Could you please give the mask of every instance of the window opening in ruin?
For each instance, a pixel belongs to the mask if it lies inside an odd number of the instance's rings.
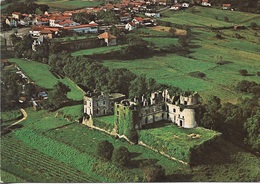
[[[99,113],[99,109],[97,109],[96,111],[97,115]]]
[[[106,110],[104,108],[103,113],[104,114],[106,114]]]
[[[173,109],[173,112],[176,112],[176,109]]]
[[[180,121],[180,125],[181,127],[183,123],[181,119]]]

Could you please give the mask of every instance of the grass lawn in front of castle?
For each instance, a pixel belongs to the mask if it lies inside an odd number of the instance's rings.
[[[115,126],[115,124],[114,115],[110,115],[112,116],[105,116],[93,118],[93,122],[94,126],[96,126],[100,128],[104,129],[111,132],[112,130]]]
[[[166,121],[161,121],[154,124],[146,125],[143,129],[139,131],[139,140],[152,147],[157,150],[162,151],[171,156],[181,160],[187,162],[189,161],[190,151],[191,149],[200,145],[207,141],[212,139],[221,134],[220,133],[200,127],[186,129],[173,124]]]

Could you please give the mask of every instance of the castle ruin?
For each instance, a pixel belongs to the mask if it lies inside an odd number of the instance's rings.
[[[127,122],[131,124],[137,129],[142,129],[143,126],[148,124],[155,123],[159,121],[164,120],[170,121],[179,126],[185,128],[194,128],[198,125],[195,120],[195,109],[198,103],[198,99],[199,95],[195,92],[196,93],[173,95],[175,96],[170,96],[168,89],[162,91],[151,93],[150,97],[142,96],[141,99],[135,98],[133,100],[125,99],[125,95],[117,93],[109,95],[105,94],[98,94],[88,93],[84,98],[84,112],[83,123],[89,118],[115,114],[115,121],[116,125]]]

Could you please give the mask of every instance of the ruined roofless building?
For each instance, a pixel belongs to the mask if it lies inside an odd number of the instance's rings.
[[[147,98],[143,95],[139,102],[139,100],[135,98],[134,101],[124,100],[119,103],[115,103],[115,118],[116,124],[124,123],[127,119],[127,121],[132,121],[132,122],[136,129],[142,129],[142,126],[147,124],[154,123],[159,121],[164,120],[170,121],[179,126],[185,128],[193,128],[197,126],[195,119],[195,108],[198,103],[198,99],[199,95],[195,93],[187,95],[181,94],[177,96],[170,96],[168,90],[164,90],[164,91],[152,93],[150,98]]]
[[[96,117],[108,115],[113,115],[114,113],[114,104],[115,102],[119,102],[125,98],[125,95],[118,93],[109,94],[94,92],[87,92],[85,96],[84,97],[84,117],[88,116],[89,117]]]

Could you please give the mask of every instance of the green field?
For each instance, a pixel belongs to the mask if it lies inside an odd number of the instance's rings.
[[[73,52],[72,51],[72,56],[80,56],[85,55],[100,54],[108,53],[109,52],[121,50],[123,46],[112,46],[108,47],[102,47],[90,49],[86,49]]]
[[[171,45],[176,44],[178,43],[178,39],[176,38],[161,38],[159,37],[155,38],[157,37],[153,38],[155,37],[152,37],[148,38],[143,38],[143,40],[148,41],[148,42],[153,44],[155,47],[159,48],[163,48]]]
[[[157,150],[163,151],[165,153],[171,156],[186,162],[189,162],[190,152],[191,148],[197,147],[207,141],[219,135],[219,133],[214,131],[209,130],[199,127],[191,129],[184,129],[170,123],[162,121],[164,122],[157,122],[158,126],[161,125],[160,127],[155,127],[151,128],[146,128],[139,131],[139,140],[150,146],[151,146]],[[195,134],[200,137],[194,138],[190,137],[191,134]]]
[[[16,63],[19,68],[34,82],[41,87],[43,87],[49,89],[53,89],[54,85],[58,83],[59,81],[65,84],[70,87],[71,91],[71,92],[68,93],[68,98],[70,98],[74,100],[82,100],[83,92],[78,88],[76,84],[69,79],[68,78],[60,79],[56,77],[49,71],[49,67],[48,65],[33,61],[30,61],[22,59],[10,59],[10,61]]]
[[[106,116],[94,118],[93,121],[94,126],[96,126],[100,128],[104,129],[111,132],[115,126],[115,124],[114,115],[110,116]]]
[[[159,19],[161,20],[181,25],[198,26],[216,27],[220,27],[231,26],[234,24],[238,24],[249,25],[253,22],[260,24],[260,16],[256,14],[242,12],[230,11],[225,11],[220,9],[201,7],[196,7],[193,14],[192,9],[192,8],[187,9],[189,10],[175,12],[170,10],[167,10],[162,13],[163,17],[163,18]],[[224,20],[226,16],[228,18],[228,22]]]
[[[235,102],[238,98],[243,96],[243,94],[238,94],[234,89],[235,85],[242,80],[246,80],[260,82],[260,78],[255,74],[260,70],[259,66],[260,56],[259,52],[260,46],[255,42],[250,41],[260,39],[253,34],[255,32],[249,29],[241,31],[243,35],[249,35],[244,39],[238,39],[233,37],[234,33],[239,33],[239,31],[233,32],[232,36],[229,30],[220,31],[223,35],[224,39],[219,39],[215,38],[216,32],[205,29],[197,29],[193,28],[192,31],[193,36],[190,44],[191,52],[187,57],[181,56],[174,54],[170,54],[163,56],[156,56],[146,59],[138,59],[129,61],[115,60],[108,60],[103,62],[103,64],[111,69],[116,68],[126,68],[138,75],[145,74],[149,78],[153,78],[160,83],[173,85],[179,87],[183,90],[194,90],[199,92],[204,97],[210,95],[215,95],[221,98],[223,102]],[[189,72],[199,71],[207,74],[205,79],[190,77]],[[164,38],[160,41],[150,38],[144,38],[149,41],[153,42],[159,46],[167,46],[171,38],[164,42],[163,43]],[[241,76],[238,71],[245,68],[249,72],[250,76]],[[217,64],[218,61],[228,61],[228,64],[220,65]]]
[[[100,5],[103,2],[101,1],[92,1],[76,0],[58,0],[54,1],[50,0],[41,0],[36,2],[39,4],[47,4],[49,7],[63,9],[74,9],[86,7],[92,7]]]
[[[2,152],[2,170],[13,174],[17,173],[17,177],[23,176],[24,180],[32,182],[92,182],[117,182],[142,181],[142,172],[138,166],[144,159],[156,159],[166,170],[167,175],[166,180],[172,180],[172,173],[184,178],[184,175],[191,173],[188,167],[175,161],[171,161],[165,157],[153,151],[138,145],[133,146],[125,141],[111,137],[98,131],[92,130],[86,126],[74,123],[74,119],[70,121],[63,118],[69,113],[67,108],[62,108],[63,113],[54,112],[50,113],[43,111],[34,111],[30,109],[26,109],[29,117],[21,123],[22,127],[4,136],[1,142],[1,146],[7,151]],[[115,147],[126,146],[133,155],[131,163],[128,167],[123,170],[119,168],[111,163],[100,160],[96,157],[95,150],[98,142],[102,140],[107,140],[112,143]],[[71,112],[79,108],[76,106],[71,106]],[[6,177],[6,181],[12,181],[10,177]],[[26,155],[30,155],[30,159],[26,158]],[[43,171],[49,170],[49,173]],[[65,173],[70,172],[70,174]]]

